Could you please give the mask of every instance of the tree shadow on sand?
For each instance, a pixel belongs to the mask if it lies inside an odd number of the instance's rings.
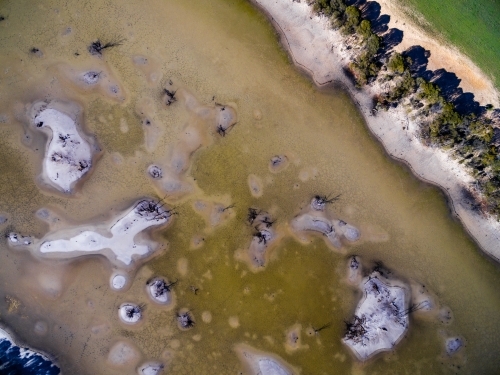
[[[411,58],[411,65],[410,70],[414,78],[420,77],[437,85],[441,91],[441,95],[455,106],[457,112],[463,115],[474,114],[479,116],[486,112],[488,106],[481,106],[478,102],[474,100],[474,94],[468,92],[464,92],[459,86],[461,81],[455,73],[446,71],[445,69],[438,69],[434,71],[428,69],[428,63],[430,55],[430,51],[426,50],[421,46],[417,45],[409,48],[402,53],[403,56]],[[381,7],[379,3],[375,1],[357,0],[347,0],[345,5],[352,5],[358,7],[361,13],[361,18],[369,20],[372,26],[372,31],[381,37],[381,46],[377,54],[379,61],[387,61],[396,46],[402,42],[403,38],[403,31],[396,28],[389,28],[390,16],[385,14],[381,14]]]
[[[434,71],[427,69],[429,58],[431,54],[430,51],[426,50],[421,46],[412,46],[403,52],[402,55],[411,59],[410,70],[414,78],[420,77],[437,85],[441,89],[441,94],[446,101],[453,103],[457,112],[463,115],[471,114],[482,115],[486,110],[486,106],[481,106],[478,102],[474,100],[474,94],[465,92],[459,86],[461,81],[455,73],[442,69],[438,69]]]
[[[346,4],[358,7],[361,13],[362,18],[370,21],[371,26],[374,33],[381,37],[381,46],[378,52],[379,61],[388,58],[395,46],[401,43],[403,39],[403,31],[395,28],[389,29],[390,16],[386,14],[381,14],[381,7],[379,3],[375,1],[357,0],[347,0]]]

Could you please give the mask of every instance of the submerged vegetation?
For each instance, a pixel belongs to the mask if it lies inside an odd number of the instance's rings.
[[[378,85],[380,94],[375,99],[373,113],[403,104],[411,119],[419,125],[419,138],[426,145],[449,150],[459,163],[465,165],[476,181],[470,188],[469,195],[475,202],[473,206],[500,219],[500,159],[499,155],[500,137],[500,110],[490,105],[481,106],[459,88],[456,76],[443,70],[432,72],[426,70],[427,62],[430,53],[417,45],[401,53],[393,52],[387,28],[377,32],[372,25],[371,21],[363,17],[364,6],[359,7],[343,0],[315,0],[312,7],[318,14],[330,18],[332,27],[338,30],[346,37],[345,41],[351,53],[351,60],[347,67],[358,87],[369,85]],[[455,86],[446,81],[452,75],[457,82]]]

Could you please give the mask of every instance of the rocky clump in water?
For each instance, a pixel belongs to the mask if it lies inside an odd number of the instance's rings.
[[[88,49],[89,53],[95,56],[102,56],[102,52],[107,49],[122,45],[123,44],[123,40],[119,40],[107,42],[108,43],[103,43],[98,39],[94,41],[88,46]]]
[[[101,76],[102,72],[92,71],[88,71],[84,73],[83,73],[81,77],[82,80],[85,84],[90,85],[94,85],[98,83],[101,78]]]
[[[382,351],[392,350],[401,339],[409,326],[408,310],[409,300],[409,291],[406,285],[394,280],[385,279],[379,272],[375,271],[361,282],[360,287],[364,294],[355,311],[355,315],[351,321],[346,323],[347,331],[342,341],[350,348],[359,360],[364,361]]]
[[[464,343],[463,339],[459,337],[450,337],[446,339],[445,344],[446,353],[451,356],[455,354],[463,347]]]
[[[126,285],[128,281],[128,279],[127,275],[119,273],[116,273],[111,276],[110,281],[110,285],[112,289],[117,290],[122,290]]]
[[[33,242],[33,238],[29,236],[24,236],[20,234],[13,232],[9,232],[6,237],[10,245],[14,247],[19,246],[28,246],[32,244]]]
[[[162,173],[162,169],[156,165],[151,165],[148,169],[148,174],[154,179],[160,179],[163,177]]]
[[[326,205],[332,203],[336,201],[340,198],[340,194],[334,197],[317,195],[313,197],[310,204],[311,208],[317,211],[323,211],[326,209]]]
[[[278,235],[272,226],[276,222],[272,218],[269,213],[255,208],[249,208],[247,218],[248,223],[255,229],[250,245],[246,250],[238,250],[235,255],[237,259],[244,261],[247,263],[252,271],[259,271],[264,269],[269,259],[269,249],[277,243]]]
[[[357,256],[351,256],[348,262],[348,282],[354,285],[358,285],[361,281],[362,275],[362,268],[360,260],[361,259]]]
[[[43,52],[38,48],[36,47],[32,47],[29,52],[33,55],[40,58],[44,56]]]
[[[215,113],[216,131],[220,136],[225,137],[227,133],[232,127],[236,125],[237,120],[236,119],[236,111],[230,106],[216,103]]]
[[[297,215],[291,222],[291,227],[302,242],[306,242],[306,238],[302,234],[309,232],[316,232],[321,234],[325,237],[325,241],[335,249],[340,249],[342,246],[342,239],[352,242],[357,241],[360,237],[360,233],[358,229],[342,220],[334,218],[331,214],[326,211],[326,205],[338,199],[339,196],[332,198],[324,197],[316,195],[311,201],[310,205],[304,209],[302,214]]]
[[[269,164],[269,168],[270,172],[275,173],[275,174],[281,172],[286,169],[289,165],[289,161],[287,156],[285,155],[274,155],[270,160]]]
[[[177,314],[177,321],[178,325],[181,330],[187,330],[191,328],[196,324],[193,317],[188,309],[181,309]]]

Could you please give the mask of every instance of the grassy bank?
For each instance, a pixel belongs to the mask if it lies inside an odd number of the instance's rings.
[[[480,68],[493,78],[496,88],[500,88],[500,52],[500,2],[495,0],[479,0],[475,1],[465,0],[395,0],[401,4],[414,9],[421,13],[434,29],[477,63]],[[418,23],[418,19],[414,16],[414,20]]]

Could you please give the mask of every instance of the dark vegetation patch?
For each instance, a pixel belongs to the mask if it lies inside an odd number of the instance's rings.
[[[98,39],[94,41],[88,46],[88,51],[93,55],[102,56],[103,51],[110,48],[116,47],[122,45],[124,41],[123,39],[119,39],[104,43],[99,39]]]

